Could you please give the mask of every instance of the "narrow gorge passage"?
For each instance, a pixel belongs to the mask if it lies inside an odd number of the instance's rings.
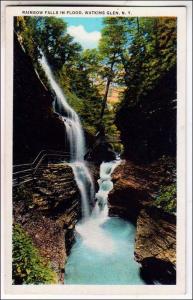
[[[111,174],[120,161],[118,159],[111,162],[103,162],[100,168],[99,191],[95,195],[93,181],[88,169],[84,160],[85,150],[85,140],[83,130],[78,116],[74,110],[70,107],[61,89],[55,80],[51,70],[45,57],[42,52],[42,57],[40,61],[48,79],[52,89],[56,96],[55,105],[55,110],[63,119],[66,130],[70,151],[70,164],[73,170],[76,182],[81,194],[82,208],[82,219],[76,226],[76,240],[69,257],[65,269],[66,273],[65,278],[65,284],[144,284],[139,274],[139,266],[134,260],[134,250],[135,228],[133,225],[119,218],[112,218],[108,217],[108,208],[107,204],[108,194],[113,187],[111,179]],[[96,201],[92,212],[89,203],[94,203],[94,197]]]

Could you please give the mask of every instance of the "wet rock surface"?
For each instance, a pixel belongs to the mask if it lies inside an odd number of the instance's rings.
[[[20,224],[28,233],[31,237],[35,245],[39,250],[41,255],[50,262],[52,267],[58,273],[58,283],[64,283],[64,266],[74,240],[74,229],[75,225],[81,216],[81,204],[79,191],[77,187],[71,167],[66,164],[50,164],[41,168],[31,184],[29,183],[14,189],[13,194],[13,210],[14,222]]]

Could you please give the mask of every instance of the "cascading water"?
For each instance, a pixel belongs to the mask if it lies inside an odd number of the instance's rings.
[[[111,238],[109,238],[101,227],[101,226],[108,218],[108,211],[107,200],[109,192],[113,188],[113,184],[111,180],[111,175],[114,169],[121,161],[117,161],[107,162],[103,162],[100,167],[100,178],[98,181],[99,187],[99,191],[95,194],[96,202],[94,208],[90,217],[86,222],[81,222],[76,226],[76,230],[82,238],[84,244],[93,249],[97,249],[98,251],[107,252],[105,251],[112,252],[114,249],[114,244]],[[108,249],[106,246],[108,243]]]
[[[113,186],[111,179],[111,175],[114,169],[121,161],[117,161],[107,162],[103,162],[100,167],[99,191],[96,194],[96,203],[91,216],[84,222],[80,222],[76,227],[77,235],[75,244],[73,246],[65,268],[65,284],[72,284],[137,284],[139,285],[144,283],[139,274],[139,265],[134,261],[133,257],[134,249],[135,229],[134,225],[117,217],[108,217],[108,210],[107,203],[108,195]]]
[[[61,88],[55,80],[50,67],[43,53],[41,53],[42,56],[39,61],[46,75],[52,89],[55,94],[55,98],[54,109],[63,119],[66,130],[66,136],[69,144],[70,150],[71,164],[74,174],[76,182],[80,191],[82,203],[82,215],[84,219],[88,218],[90,214],[90,203],[94,198],[94,185],[91,176],[84,160],[85,150],[85,140],[83,130],[78,116],[74,110],[69,106]]]

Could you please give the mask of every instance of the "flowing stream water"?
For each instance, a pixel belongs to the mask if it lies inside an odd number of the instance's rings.
[[[85,150],[85,142],[83,130],[78,116],[74,110],[70,107],[61,89],[55,79],[45,57],[42,52],[42,56],[39,61],[49,81],[51,87],[56,97],[54,109],[63,119],[66,130],[66,136],[69,144],[71,160],[70,164],[72,167],[77,185],[80,191],[82,204],[82,219],[76,226],[76,240],[73,246],[65,268],[65,284],[144,284],[139,274],[139,266],[134,260],[134,250],[135,228],[132,224],[117,217],[108,217],[108,208],[107,203],[108,195],[113,187],[111,179],[111,175],[116,166],[121,162],[118,159],[111,162],[103,162],[100,167],[99,191],[95,194],[94,183],[84,160]],[[94,199],[96,199],[93,211],[91,211],[91,201],[94,205]]]

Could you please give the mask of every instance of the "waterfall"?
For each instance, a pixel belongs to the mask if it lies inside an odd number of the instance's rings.
[[[73,246],[65,268],[65,284],[145,284],[139,275],[139,266],[133,259],[135,235],[135,227],[127,222],[116,217],[111,219],[108,215],[108,209],[107,202],[109,193],[113,187],[111,176],[114,169],[120,163],[119,159],[109,162],[103,162],[100,167],[99,189],[95,196],[93,181],[86,164],[84,160],[85,150],[85,142],[84,135],[80,120],[78,116],[68,103],[61,89],[55,80],[47,61],[43,53],[40,62],[40,63],[49,81],[51,87],[55,96],[55,101],[54,106],[55,112],[59,114],[63,120],[66,130],[66,137],[69,144],[71,160],[70,161],[78,187],[80,191],[82,204],[82,220],[76,226],[76,240]],[[92,213],[89,204],[95,197],[96,201]]]
[[[76,112],[70,107],[62,90],[56,81],[54,77],[50,67],[43,53],[41,53],[42,56],[39,61],[46,75],[52,89],[55,95],[55,101],[54,106],[55,112],[59,114],[62,118],[66,129],[66,135],[70,150],[70,156],[71,160],[70,163],[72,167],[74,174],[76,182],[80,191],[82,204],[82,215],[84,219],[89,217],[90,213],[90,203],[94,198],[94,185],[91,176],[84,160],[85,150],[85,142],[84,133],[81,124],[80,120]]]

